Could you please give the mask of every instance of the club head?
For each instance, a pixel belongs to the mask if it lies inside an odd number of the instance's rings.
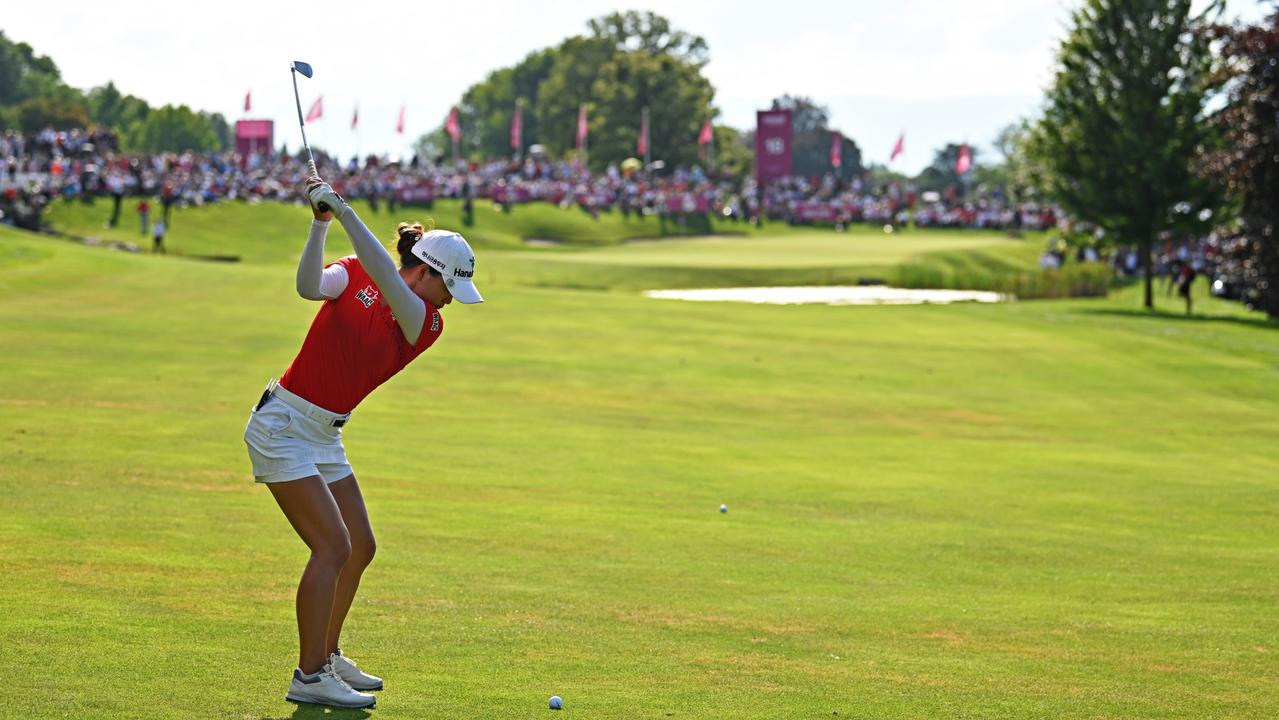
[[[307,63],[300,61],[293,61],[292,66],[292,70],[300,73],[309,78],[313,77],[313,71],[311,66]]]

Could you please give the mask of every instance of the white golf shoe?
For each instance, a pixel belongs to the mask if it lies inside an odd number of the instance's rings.
[[[330,663],[324,666],[321,671],[311,676],[304,675],[300,669],[296,669],[285,700],[300,703],[306,703],[347,708],[370,708],[376,705],[376,696],[355,691],[334,669]]]
[[[330,663],[339,676],[354,689],[360,691],[367,691],[382,690],[384,686],[383,679],[360,671],[355,662],[342,655],[340,648],[336,653],[330,655]]]

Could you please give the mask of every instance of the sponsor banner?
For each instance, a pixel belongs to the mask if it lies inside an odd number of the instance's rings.
[[[772,180],[792,174],[793,149],[792,114],[789,110],[757,111],[756,156],[756,171],[759,184],[764,187]]]
[[[700,213],[706,213],[710,211],[711,205],[709,198],[685,193],[671,196],[666,199],[666,209],[669,214]]]
[[[843,209],[829,204],[809,202],[810,203],[799,203],[796,207],[793,214],[796,219],[807,222],[834,223],[843,212]]]
[[[398,201],[402,203],[423,203],[432,202],[435,197],[434,187],[429,186],[419,186],[421,187],[401,188],[397,191]]]

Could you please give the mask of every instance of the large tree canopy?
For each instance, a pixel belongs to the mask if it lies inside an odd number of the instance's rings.
[[[653,13],[627,12],[608,15],[588,22],[589,34],[570,37],[555,47],[534,52],[514,67],[497,70],[465,92],[459,105],[465,153],[487,158],[511,155],[510,126],[517,100],[524,104],[524,144],[540,143],[557,156],[575,149],[577,120],[581,106],[587,106],[589,126],[588,148],[591,165],[597,167],[635,155],[643,108],[649,107],[650,126],[649,137],[652,158],[671,164],[688,164],[698,161],[697,135],[704,122],[716,115],[711,105],[714,90],[701,71],[707,60],[706,40],[672,28],[668,20]],[[441,128],[423,139],[447,148]]]
[[[1074,216],[1106,228],[1118,241],[1137,244],[1146,272],[1145,306],[1153,307],[1150,251],[1157,237],[1166,232],[1190,232],[1197,218],[1215,203],[1214,195],[1191,167],[1197,147],[1211,141],[1204,115],[1211,58],[1208,42],[1192,32],[1207,19],[1191,15],[1191,0],[1087,0],[1072,16],[1073,26],[1058,52],[1058,70],[1047,96],[1044,115],[1032,134],[1032,150],[1048,168],[1051,192]],[[1219,3],[1204,12],[1220,13]]]
[[[1205,154],[1204,167],[1208,176],[1214,179],[1239,207],[1239,228],[1223,228],[1226,234],[1239,234],[1243,241],[1238,260],[1250,299],[1272,317],[1279,318],[1279,13],[1278,9],[1260,25],[1243,28],[1216,26],[1205,33],[1208,38],[1220,42],[1220,79],[1228,90],[1228,99],[1223,109],[1213,117],[1213,126],[1224,135],[1224,145]]]

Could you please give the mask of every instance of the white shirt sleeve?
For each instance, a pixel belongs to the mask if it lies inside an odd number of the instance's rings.
[[[346,269],[339,265],[334,265],[326,269],[323,264],[325,240],[330,222],[314,220],[299,261],[296,278],[297,293],[304,298],[314,300],[336,299],[345,288],[348,281]]]
[[[352,209],[348,209],[340,220],[364,269],[371,277],[390,306],[406,340],[415,346],[420,336],[426,314],[425,302],[413,292],[400,276],[393,260],[385,248],[372,234]]]
[[[320,281],[319,292],[325,299],[337,299],[346,288],[349,280],[349,276],[344,266],[335,263],[325,268]]]

